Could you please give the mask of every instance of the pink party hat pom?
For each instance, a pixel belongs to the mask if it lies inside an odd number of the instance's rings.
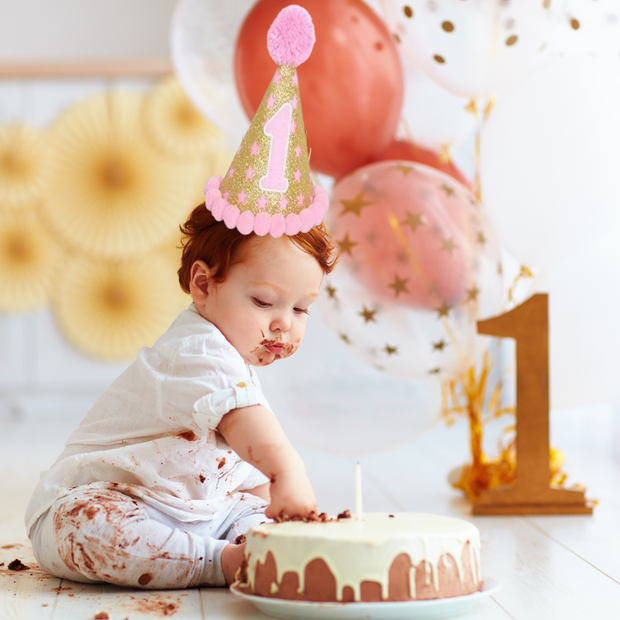
[[[308,59],[312,51],[316,38],[313,24],[309,13],[303,8],[297,5],[291,5],[281,10],[268,31],[267,40],[267,46],[272,59],[279,65],[285,65],[296,67]]]

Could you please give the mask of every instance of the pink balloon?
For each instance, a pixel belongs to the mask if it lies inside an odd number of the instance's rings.
[[[335,187],[331,201],[330,220],[342,252],[341,261],[377,299],[423,309],[436,309],[442,305],[453,306],[464,298],[473,282],[472,259],[476,251],[476,242],[484,240],[471,217],[480,209],[469,191],[450,177],[427,166],[404,161],[386,161],[363,167],[340,181]]]

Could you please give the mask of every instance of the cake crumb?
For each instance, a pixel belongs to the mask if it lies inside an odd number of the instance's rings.
[[[345,510],[337,516],[337,518],[338,520],[343,519],[350,519],[351,517],[351,515],[350,510]]]
[[[109,616],[107,612],[99,612],[94,615],[94,619],[97,620],[109,620]]]
[[[9,570],[18,571],[28,570],[31,568],[30,567],[23,564],[20,559],[15,559],[15,560],[9,563],[8,568]]]
[[[393,514],[389,514],[388,517],[390,518],[394,518],[394,515]]]
[[[244,534],[240,534],[240,535],[236,537],[235,542],[236,545],[242,544],[246,542],[246,535]]]

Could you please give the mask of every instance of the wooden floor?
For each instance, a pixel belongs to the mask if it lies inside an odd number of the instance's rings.
[[[463,463],[467,453],[466,428],[461,425],[448,429],[439,426],[408,447],[362,459],[365,511],[414,511],[451,515],[473,520],[481,532],[483,574],[498,580],[503,586],[498,593],[480,603],[475,612],[460,617],[464,620],[583,620],[620,620],[620,416],[608,407],[588,411],[557,412],[552,418],[552,442],[567,453],[570,480],[587,484],[589,497],[599,500],[593,516],[537,517],[471,517],[469,504],[450,488],[445,479],[450,469]],[[0,422],[0,620],[85,620],[104,610],[112,620],[172,617],[176,619],[236,619],[265,618],[248,603],[233,597],[226,589],[144,592],[108,586],[90,587],[49,577],[36,567],[23,525],[23,512],[40,471],[52,463],[76,421],[48,422],[28,422],[16,420]],[[354,507],[354,460],[301,450],[319,498],[319,509],[332,512]],[[31,569],[21,572],[9,571],[7,565],[17,557]]]

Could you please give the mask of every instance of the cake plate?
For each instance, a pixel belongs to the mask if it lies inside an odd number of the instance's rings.
[[[483,587],[481,591],[469,595],[429,600],[398,602],[383,602],[325,603],[302,601],[295,601],[257,596],[244,593],[231,586],[233,594],[251,602],[262,612],[268,616],[290,620],[434,620],[454,617],[471,611],[478,602],[499,590],[501,584],[492,578],[483,578]]]

